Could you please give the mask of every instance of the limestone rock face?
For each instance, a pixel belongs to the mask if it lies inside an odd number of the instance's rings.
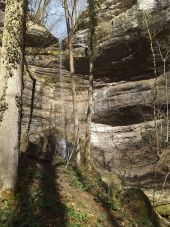
[[[26,45],[30,47],[40,47],[44,48],[49,46],[52,45],[56,45],[58,43],[58,39],[51,34],[46,27],[42,25],[38,25],[38,24],[30,20],[27,24],[27,28]]]
[[[113,172],[121,177],[124,183],[133,184],[149,185],[154,181],[156,169],[158,183],[162,184],[170,168],[169,151],[168,144],[163,144],[162,148],[165,154],[160,160],[157,153],[155,137],[154,104],[156,104],[161,113],[157,123],[162,136],[165,138],[166,120],[165,122],[167,98],[165,88],[166,83],[165,79],[168,78],[168,102],[170,102],[170,58],[167,57],[165,75],[163,68],[163,62],[160,56],[160,51],[159,47],[166,43],[166,48],[162,48],[164,55],[170,43],[170,10],[169,1],[162,1],[108,0],[103,1],[99,1],[100,7],[96,6],[98,22],[96,29],[97,33],[96,41],[97,53],[94,71],[94,101],[91,145],[92,143],[92,154],[96,167],[105,170]],[[47,53],[29,54],[26,56],[28,65],[24,78],[22,130],[22,145],[24,145],[25,138],[29,140],[32,145],[36,145],[40,147],[42,152],[51,149],[63,150],[71,144],[73,135],[73,120],[71,86],[67,53],[61,58],[61,51],[53,47],[50,55],[47,49],[42,50]],[[85,135],[87,104],[88,74],[89,70],[88,65],[88,59],[85,55],[85,48],[87,47],[88,33],[87,27],[88,21],[88,16],[86,11],[81,16],[78,25],[75,42],[76,69],[77,75],[75,76],[80,124],[80,135],[83,142]],[[158,43],[154,40],[153,44],[155,52],[157,68],[157,81],[155,78],[153,67],[153,59],[147,26],[153,37],[157,39]],[[40,27],[40,33],[45,33],[44,28]],[[32,37],[28,36],[28,44]],[[155,95],[158,96],[155,102]],[[169,182],[169,176],[166,181]]]
[[[100,5],[101,9],[96,9],[98,22],[96,29],[97,56],[94,73],[96,78],[107,82],[141,80],[139,79],[152,78],[153,76],[153,63],[150,48],[148,32],[146,22],[152,34],[157,34],[157,37],[164,39],[166,34],[166,38],[169,39],[170,19],[170,5],[169,1],[163,1],[164,5],[160,0],[156,7],[152,12],[143,11],[139,6],[139,2],[130,0],[128,1],[103,1]],[[88,36],[87,28],[88,20],[86,14],[86,19],[84,23],[84,18],[80,18],[80,22],[79,29],[76,36],[75,45],[78,51],[82,53],[82,59],[77,61],[77,71],[79,74],[82,70],[84,49],[82,47],[87,46]],[[141,1],[143,4],[149,1]],[[159,61],[157,65],[161,65]],[[145,17],[145,14],[150,15]],[[87,65],[84,65],[87,69]]]
[[[169,57],[166,62],[166,74],[163,73],[163,63],[160,57],[159,48],[165,41],[168,47],[170,38],[169,34],[170,12],[169,1],[158,1],[151,10],[141,8],[146,1],[137,2],[132,0],[124,1],[116,1],[101,1],[98,11],[97,40],[97,45],[98,50],[95,65],[94,75],[95,79],[94,84],[94,102],[92,132],[92,154],[97,168],[103,169],[114,172],[122,178],[124,182],[132,184],[136,183],[144,185],[153,182],[155,177],[154,172],[156,168],[158,172],[158,181],[161,183],[169,170],[170,163],[168,160],[169,149],[165,143],[164,145],[167,151],[165,156],[160,161],[157,153],[155,137],[154,102],[161,110],[161,115],[157,123],[162,138],[166,137],[166,107],[167,99],[165,78],[168,77],[168,90],[170,86],[169,74],[170,62]],[[24,136],[30,123],[29,136],[31,143],[41,144],[44,151],[48,147],[48,141],[49,135],[54,134],[55,140],[60,147],[63,136],[70,144],[72,140],[73,124],[71,86],[69,71],[69,67],[67,55],[62,56],[62,77],[61,74],[61,54],[55,50],[57,54],[49,55],[40,54],[35,56],[27,56],[31,77],[27,71],[25,77],[23,122],[22,131]],[[88,21],[87,12],[84,12],[81,16],[75,41],[76,63],[76,71],[78,74],[75,79],[78,96],[78,105],[80,124],[80,132],[82,141],[85,135],[85,124],[87,110],[88,66],[88,60],[85,56],[84,49],[87,45],[87,25]],[[157,48],[155,39],[153,43],[156,57],[157,71],[157,81],[155,78],[153,67],[153,59],[148,36],[147,25],[152,34],[157,34]],[[30,112],[30,105],[33,105],[33,113]],[[168,91],[168,100],[170,100],[170,92]],[[33,81],[34,83],[34,93],[33,90]],[[167,51],[166,47],[163,51]]]
[[[92,144],[94,148],[93,154],[98,168],[105,166],[105,168],[118,173],[124,178],[138,182],[153,181],[154,175],[149,173],[154,172],[158,163],[162,163],[159,168],[158,178],[163,180],[170,166],[170,164],[159,162],[155,144],[151,146],[151,141],[155,135],[155,123],[153,119],[154,113],[154,103],[156,103],[161,112],[162,117],[159,117],[159,127],[164,128],[165,124],[162,120],[166,113],[166,95],[165,78],[168,77],[168,100],[170,100],[170,56],[166,62],[166,74],[163,75],[163,62],[161,58],[161,53],[167,53],[170,43],[170,1],[151,0],[147,1],[143,0],[133,1],[134,0],[124,1],[117,0],[107,1],[99,1],[100,7],[96,6],[97,17],[96,36],[96,44],[97,54],[95,63],[94,74],[95,81],[94,102],[92,133]],[[75,41],[75,49],[77,52],[77,73],[88,73],[88,62],[85,56],[85,48],[88,44],[88,13],[84,12],[81,16]],[[151,44],[153,46],[156,64],[157,75],[154,74],[153,54],[151,50]],[[156,88],[158,82],[158,93],[155,100]],[[165,131],[163,129],[161,137],[165,137]],[[166,169],[165,173],[162,169]]]
[[[26,57],[28,67],[25,68],[24,82],[23,99],[22,133],[22,144],[21,148],[24,152],[26,148],[28,139],[35,152],[36,148],[44,152],[50,149],[59,151],[59,146],[66,146],[61,144],[64,138],[65,142],[71,143],[73,138],[73,111],[71,87],[71,79],[68,71],[64,70],[63,62],[60,54],[59,53],[51,55],[38,55],[34,56],[28,55]],[[87,85],[88,81],[83,79],[83,75],[75,76],[77,94],[79,117],[81,122],[85,117],[87,97]],[[84,125],[83,122],[80,126],[80,132],[84,132]],[[53,50],[54,53],[57,50]]]
[[[128,82],[116,82],[112,83],[98,82],[94,82],[94,106],[93,113],[92,136],[91,140],[92,144],[92,154],[97,168],[112,171],[129,181],[130,183],[137,178],[137,182],[143,181],[152,182],[154,175],[151,175],[151,179],[147,180],[147,174],[154,171],[157,165],[158,158],[155,146],[150,143],[154,134],[153,107],[153,100],[155,92],[155,84],[153,78],[148,80],[144,80]],[[63,64],[62,73],[61,70],[60,55],[49,56],[43,55],[36,56],[35,63],[31,57],[27,55],[27,60],[29,64],[36,64],[28,67],[30,68],[26,73],[24,79],[23,105],[22,138],[23,142],[30,123],[28,136],[31,143],[39,145],[44,153],[48,147],[49,138],[53,137],[58,148],[62,139],[67,138],[68,143],[72,143],[73,129],[71,83],[68,71],[64,69],[64,59]],[[87,110],[87,93],[88,83],[86,76],[78,75],[75,78],[77,93],[78,106],[80,125],[80,135],[82,140],[84,140],[85,134],[85,122]],[[161,75],[158,80],[159,82],[159,92],[161,95],[159,100],[163,105],[166,101],[164,91],[164,79]],[[162,167],[167,168],[169,164],[168,158],[160,162],[160,172]],[[161,121],[159,125],[164,125]],[[30,109],[32,105],[32,114]]]

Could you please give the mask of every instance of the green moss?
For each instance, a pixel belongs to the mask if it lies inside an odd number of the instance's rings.
[[[110,193],[115,195],[121,191],[121,181],[120,179],[116,174],[108,172],[103,172],[105,173],[102,173],[101,179],[106,185],[108,189],[108,190]]]
[[[0,198],[1,198],[0,203],[0,226],[4,227],[7,226],[14,226],[11,224],[13,224],[15,213],[17,208],[16,199],[16,198],[13,191],[11,190],[7,190],[2,192],[1,191]]]
[[[157,207],[156,210],[161,216],[163,216],[170,217],[170,204],[166,204],[168,205],[162,205]]]
[[[148,226],[156,227],[160,227],[159,219],[154,210],[149,199],[144,193],[141,189],[128,189],[122,194],[121,199],[122,204],[123,204],[128,211],[130,216],[132,216],[135,221],[138,225],[142,225],[142,227],[150,227]]]

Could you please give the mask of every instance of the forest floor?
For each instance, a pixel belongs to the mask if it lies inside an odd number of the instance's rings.
[[[123,202],[124,208],[118,197],[109,195],[107,188],[98,177],[89,173],[84,174],[73,167],[66,168],[65,164],[61,162],[55,163],[55,164],[37,161],[28,157],[25,153],[22,153],[20,157],[18,175],[17,189],[14,195],[10,193],[6,192],[6,199],[0,201],[0,227],[80,227],[128,227],[146,227],[154,225],[142,224],[136,225],[134,219],[138,209],[129,209],[130,199],[127,203]],[[139,215],[136,216],[137,220]]]
[[[120,226],[115,218],[113,213],[108,213],[108,208],[101,203],[96,197],[89,192],[91,187],[95,187],[94,182],[85,185],[80,180],[77,172],[71,167],[67,169],[63,163],[58,163],[54,165],[51,163],[39,162],[29,158],[23,153],[20,158],[19,167],[17,189],[14,200],[13,196],[7,193],[8,200],[1,201],[1,208],[4,207],[0,211],[0,227],[14,226],[19,227],[67,227],[76,227],[80,226],[99,227]]]

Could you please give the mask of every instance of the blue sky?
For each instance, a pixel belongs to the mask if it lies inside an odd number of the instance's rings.
[[[51,1],[47,9],[47,11],[45,17],[45,23],[47,27],[52,34],[57,37],[63,39],[61,38],[65,38],[67,35],[67,31],[66,27],[64,10],[62,6],[62,1],[64,0],[51,0]],[[86,7],[86,0],[77,0],[77,12],[79,12],[79,15]],[[30,8],[33,13],[34,11],[34,10],[38,9],[39,4],[41,0],[31,0],[30,3]],[[67,0],[68,2],[68,3],[72,1],[73,0]]]
[[[57,37],[62,39],[62,38],[66,37],[67,33],[66,25],[65,21],[64,10],[61,3],[61,0],[52,0],[48,8],[49,13],[47,21],[47,25],[50,31]],[[77,9],[78,12],[82,12],[86,7],[86,0],[78,0],[78,4]]]
[[[49,29],[52,33],[53,34],[59,38],[63,38],[66,37],[67,33],[65,19],[64,14],[64,10],[61,4],[57,3],[57,1],[52,1],[50,5],[49,6],[49,14],[47,20],[47,25]]]

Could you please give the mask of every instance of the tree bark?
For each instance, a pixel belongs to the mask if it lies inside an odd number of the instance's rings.
[[[166,59],[163,59],[163,66],[164,70],[163,74],[164,73],[165,80],[165,84],[166,100],[166,139],[165,141],[168,145],[169,141],[169,101],[168,86],[168,74],[166,72]]]
[[[70,72],[71,78],[72,92],[73,110],[74,131],[74,138],[73,138],[75,150],[77,154],[76,161],[77,165],[80,165],[81,157],[79,146],[79,123],[78,114],[77,103],[76,88],[74,78],[75,73],[74,60],[73,48],[74,32],[74,17],[76,12],[76,8],[77,0],[74,0],[71,11],[71,13],[70,13],[67,0],[64,0],[64,6],[67,29],[68,39],[69,54]]]
[[[92,118],[93,102],[93,75],[94,67],[95,49],[95,32],[96,20],[95,5],[95,1],[93,0],[88,0],[89,8],[89,16],[90,20],[89,29],[89,52],[90,56],[89,61],[89,79],[88,98],[87,119],[86,125],[86,129],[85,148],[84,161],[87,168],[90,169],[91,167],[91,144],[90,146],[91,140],[91,122]]]
[[[2,41],[1,64],[0,85],[1,89],[0,92],[0,191],[7,190],[14,190],[17,175],[18,157],[19,151],[20,129],[21,116],[22,86],[23,63],[24,43],[24,39],[26,19],[26,14],[25,16],[27,2],[24,0],[6,0],[6,4],[4,26],[3,36]]]
[[[91,167],[91,163],[90,165],[91,159],[91,144],[90,146],[91,140],[91,125],[92,117],[93,101],[93,72],[94,64],[92,60],[90,60],[90,68],[89,81],[88,98],[88,107],[87,114],[86,137],[85,142],[86,140],[85,151],[85,164],[88,168],[89,170]]]

